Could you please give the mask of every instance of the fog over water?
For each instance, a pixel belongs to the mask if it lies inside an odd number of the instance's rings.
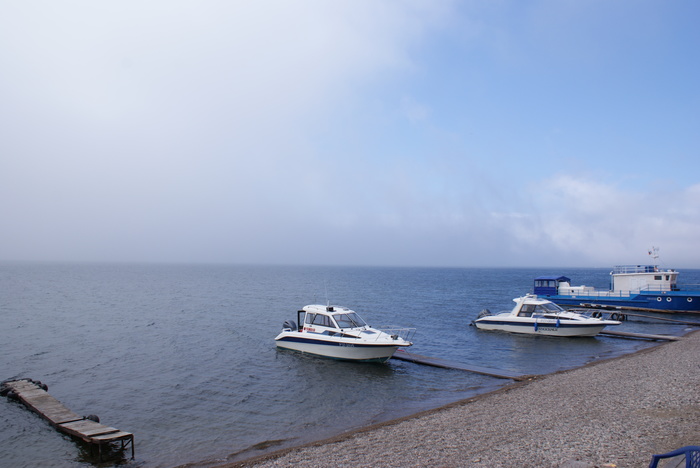
[[[38,1],[5,3],[0,16],[0,64],[0,260],[153,262],[312,265],[501,267],[567,266],[599,267],[647,261],[646,251],[655,244],[670,267],[697,268],[700,264],[699,114],[700,63],[692,58],[700,47],[700,4],[692,1],[530,2],[333,1],[184,2],[168,1],[99,3]]]

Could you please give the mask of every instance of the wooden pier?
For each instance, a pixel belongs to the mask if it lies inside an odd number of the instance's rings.
[[[98,453],[101,461],[102,457],[102,446],[114,442],[120,442],[122,450],[131,445],[131,458],[134,459],[134,437],[132,433],[121,431],[115,428],[103,425],[88,417],[80,416],[68,409],[63,404],[48,393],[46,386],[28,379],[2,382],[2,394],[18,400],[45,419],[58,430],[87,442],[98,446]]]
[[[446,360],[438,358],[425,356],[401,350],[397,350],[392,357],[394,359],[442,368],[462,370],[504,379],[510,379],[518,381],[523,380],[529,376],[509,371],[493,369]]]

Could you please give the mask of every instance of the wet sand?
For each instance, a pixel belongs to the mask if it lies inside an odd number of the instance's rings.
[[[679,340],[613,359],[593,363],[581,368],[533,378],[493,392],[436,409],[303,446],[284,450],[249,460],[220,466],[278,467],[295,465],[313,467],[343,466],[422,467],[429,466],[458,467],[647,467],[653,454],[664,453],[683,446],[700,444],[700,333],[694,332]]]

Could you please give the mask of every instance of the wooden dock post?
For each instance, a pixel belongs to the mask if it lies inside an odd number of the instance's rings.
[[[78,415],[67,408],[59,401],[50,395],[47,391],[47,387],[30,379],[22,379],[2,383],[1,394],[18,400],[45,419],[57,430],[78,438],[88,443],[97,445],[100,462],[102,458],[102,445],[120,441],[122,450],[131,445],[131,459],[135,458],[134,437],[132,433],[121,431],[115,428],[103,425],[93,420]]]

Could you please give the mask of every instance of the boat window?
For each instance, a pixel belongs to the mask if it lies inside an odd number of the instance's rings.
[[[315,319],[316,314],[310,313],[306,313],[305,316],[305,323],[309,324],[313,323],[314,317]]]
[[[337,314],[333,316],[339,328],[357,328],[362,327],[367,325],[360,316],[355,313],[349,313],[347,314]]]
[[[654,278],[654,280],[659,281],[661,281],[662,280],[662,276],[660,275],[655,275]]]
[[[522,316],[527,317],[531,316],[535,309],[535,306],[531,304],[526,304],[524,305],[523,305],[519,313],[518,312],[518,316]]]
[[[312,323],[315,325],[323,326],[327,327],[331,327],[333,326],[329,317],[325,315],[320,314],[316,314],[314,319]]]

